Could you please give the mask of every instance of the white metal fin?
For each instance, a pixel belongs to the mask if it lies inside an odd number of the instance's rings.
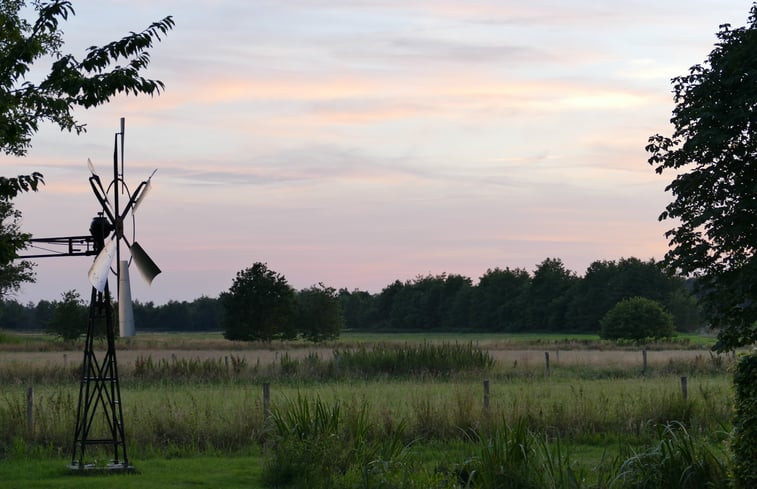
[[[118,305],[119,331],[120,337],[131,337],[135,335],[135,329],[132,300],[131,296],[129,275],[128,268],[128,261],[122,260],[119,264],[119,289]]]
[[[137,242],[135,242],[131,245],[130,250],[135,264],[143,277],[149,285],[157,275],[161,273],[160,269]]]
[[[144,199],[151,189],[151,180],[148,179],[146,184],[134,204],[132,212],[136,213],[137,210],[143,201]]]
[[[89,280],[93,287],[97,289],[99,292],[103,292],[106,285],[111,264],[116,253],[117,245],[117,241],[111,237],[107,242],[94,261],[89,270],[88,275]]]

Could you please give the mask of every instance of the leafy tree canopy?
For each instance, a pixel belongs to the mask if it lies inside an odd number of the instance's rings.
[[[305,339],[315,342],[338,338],[344,323],[344,318],[341,305],[336,289],[320,284],[299,291],[296,296],[295,328]]]
[[[253,266],[238,272],[229,290],[221,294],[219,298],[224,312],[222,323],[224,330],[224,337],[231,340],[243,340],[247,341],[258,340],[268,341],[279,338],[289,338],[295,336],[291,328],[295,305],[295,292],[284,276],[268,268],[266,263],[255,262]]]
[[[17,253],[26,247],[26,243],[30,237],[28,234],[21,232],[20,225],[21,213],[15,209],[10,201],[0,198],[0,299],[9,293],[17,290],[23,282],[30,282],[34,280],[33,263],[26,260],[15,261]]]
[[[20,11],[26,4],[21,0],[3,0],[0,4],[0,147],[5,154],[24,156],[31,145],[31,138],[38,130],[41,121],[54,122],[61,130],[85,132],[85,125],[74,118],[73,110],[77,107],[90,108],[107,102],[117,93],[157,95],[164,87],[162,82],[145,78],[140,74],[148,65],[150,60],[148,49],[175,25],[171,16],[151,24],[147,29],[102,46],[91,46],[81,60],[63,51],[63,38],[60,24],[75,13],[70,1],[61,0],[32,2],[37,18],[33,23],[21,17]],[[38,84],[27,79],[33,64],[43,58],[53,58],[49,72]]]
[[[716,35],[719,40],[705,62],[691,67],[688,75],[673,78],[674,107],[671,121],[675,129],[671,136],[653,135],[646,149],[650,153],[649,162],[659,174],[670,170],[675,176],[667,188],[675,198],[660,216],[660,220],[672,219],[676,225],[666,233],[671,247],[665,258],[666,265],[671,271],[695,278],[705,312],[713,327],[720,329],[717,349],[722,351],[757,342],[757,162],[757,4],[752,5],[747,26],[735,29],[725,23]]]

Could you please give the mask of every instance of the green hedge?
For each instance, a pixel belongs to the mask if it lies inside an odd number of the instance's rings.
[[[757,488],[757,352],[753,352],[742,357],[738,363],[734,378],[735,391],[736,395],[734,429],[732,444],[734,459],[733,471],[735,487],[740,488]]]

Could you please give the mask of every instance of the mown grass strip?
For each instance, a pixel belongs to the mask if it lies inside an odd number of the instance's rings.
[[[107,475],[71,475],[66,468],[71,460],[60,458],[9,459],[0,460],[0,471],[3,489],[100,489],[104,487],[117,487],[121,489],[146,489],[197,488],[262,489],[261,478],[262,457],[256,456],[237,457],[233,456],[213,457],[200,456],[196,457],[167,459],[157,458],[132,461],[139,473],[135,474]]]

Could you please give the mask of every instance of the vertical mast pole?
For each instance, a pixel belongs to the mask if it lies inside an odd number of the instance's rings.
[[[116,256],[117,264],[120,259],[120,239],[122,231],[122,222],[120,216],[119,207],[118,188],[120,184],[118,168],[118,132],[114,138],[113,165],[113,176],[114,212],[114,217],[115,221],[114,225],[115,229],[114,230],[116,242]]]

